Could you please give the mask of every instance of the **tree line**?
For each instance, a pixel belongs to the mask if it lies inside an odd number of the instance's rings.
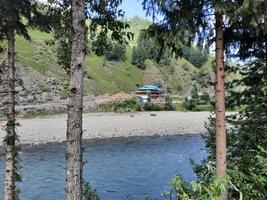
[[[171,59],[177,58],[178,56],[183,57],[186,59],[196,67],[200,69],[208,59],[209,52],[209,48],[208,44],[204,45],[200,44],[190,46],[184,45],[186,44],[181,45],[180,50],[180,54],[173,54],[170,47],[162,47],[158,42],[156,37],[151,35],[147,30],[142,30],[137,41],[137,45],[133,47],[132,56],[131,61],[133,65],[135,65],[141,69],[146,69],[145,60],[149,59],[153,60],[161,64],[168,66],[171,64]]]
[[[175,178],[172,185],[179,199],[221,199],[236,198],[244,195],[244,199],[263,199],[267,196],[266,187],[266,119],[266,101],[267,25],[267,0],[254,1],[250,0],[237,1],[229,0],[197,0],[193,1],[183,0],[143,0],[143,7],[154,20],[159,13],[163,18],[163,20],[153,22],[146,31],[146,36],[151,44],[156,42],[157,48],[150,49],[148,56],[160,61],[167,51],[176,56],[181,56],[185,47],[191,47],[195,40],[200,44],[210,44],[215,43],[215,64],[214,68],[216,79],[214,83],[215,93],[215,118],[208,127],[208,133],[206,137],[206,144],[209,149],[209,156],[196,170],[200,181],[193,186],[185,185],[179,178]],[[83,164],[82,136],[83,132],[82,125],[84,65],[84,59],[87,52],[93,51],[98,55],[104,55],[108,58],[115,56],[107,53],[106,49],[108,45],[116,49],[114,43],[108,41],[118,41],[119,45],[126,43],[126,39],[131,39],[133,35],[127,31],[129,24],[120,20],[124,13],[119,7],[123,0],[69,0],[65,1],[55,0],[49,0],[47,4],[29,0],[0,0],[0,40],[7,40],[7,50],[0,48],[7,56],[2,65],[6,67],[1,76],[1,83],[6,85],[7,109],[7,123],[5,127],[7,134],[5,138],[5,161],[6,162],[4,200],[11,200],[19,198],[15,182],[20,178],[17,172],[18,139],[15,126],[19,125],[16,121],[15,104],[16,69],[14,60],[15,54],[15,36],[20,35],[29,40],[28,28],[33,28],[52,33],[60,48],[58,57],[69,76],[69,96],[66,140],[66,200],[83,199],[83,178],[82,174]],[[241,79],[235,81],[230,84],[232,104],[245,106],[238,120],[235,116],[228,120],[234,125],[226,131],[225,103],[225,69],[230,70],[225,64],[225,58],[234,57],[243,61],[238,69],[243,76]],[[237,85],[242,85],[245,89],[241,92],[236,92],[233,88]],[[139,41],[141,48],[147,48],[143,41]],[[210,164],[216,168],[216,173],[209,168]],[[91,44],[87,42],[88,37],[93,38]],[[87,24],[86,19],[90,19],[90,24]],[[230,192],[231,187],[236,192]],[[134,55],[138,55],[137,48]]]

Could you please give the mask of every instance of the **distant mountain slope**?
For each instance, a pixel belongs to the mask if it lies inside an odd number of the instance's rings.
[[[85,78],[85,95],[99,95],[107,93],[112,93],[122,91],[128,93],[135,91],[137,87],[146,84],[157,84],[169,89],[172,93],[181,95],[185,94],[189,91],[192,81],[192,77],[199,70],[185,59],[180,59],[171,67],[162,66],[150,60],[146,62],[147,68],[142,70],[131,64],[132,47],[136,45],[136,41],[139,35],[140,30],[149,26],[150,22],[136,17],[128,22],[131,26],[130,30],[135,34],[135,39],[127,46],[126,60],[122,62],[113,61],[111,62],[107,61],[102,57],[98,57],[93,54],[86,56],[85,63],[85,67],[87,72]],[[34,30],[30,31],[32,41],[27,41],[20,37],[16,37],[16,60],[22,80],[26,83],[25,87],[27,91],[25,97],[30,95],[33,103],[40,103],[67,97],[67,89],[68,77],[65,71],[57,63],[55,47],[47,45],[47,41],[52,39],[51,35]]]

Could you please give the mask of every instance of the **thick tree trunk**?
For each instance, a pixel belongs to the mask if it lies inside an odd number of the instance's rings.
[[[8,73],[7,96],[7,124],[6,128],[7,134],[5,140],[6,147],[5,156],[5,162],[6,166],[5,177],[4,200],[14,200],[15,198],[15,169],[16,171],[15,162],[16,149],[15,144],[16,139],[15,124],[15,77],[14,54],[14,49],[15,39],[14,32],[13,30],[9,32],[8,41]]]
[[[223,17],[220,13],[216,13],[215,15],[216,21],[216,84],[215,88],[216,108],[216,168],[217,176],[223,179],[226,175],[226,136],[225,113],[225,107],[224,84],[224,60],[223,37]],[[221,199],[223,200],[227,199],[227,194],[226,192],[221,195]]]
[[[83,65],[85,54],[85,0],[72,0],[72,46],[71,53],[70,76],[70,86],[69,101],[68,110],[67,131],[66,154],[66,163],[67,167],[66,176],[66,200],[81,200],[82,198],[82,133],[82,121],[83,99],[83,84],[84,72]]]

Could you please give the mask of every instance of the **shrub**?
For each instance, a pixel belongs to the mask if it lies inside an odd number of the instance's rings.
[[[185,71],[189,71],[190,69],[189,63],[185,62],[182,63],[182,67]]]
[[[144,105],[144,110],[149,111],[153,111],[154,109],[154,103],[149,101],[150,102],[146,102]]]
[[[143,107],[139,102],[138,104],[136,104],[135,110],[138,111],[142,111]]]
[[[206,92],[204,92],[203,97],[202,95],[201,99],[207,102],[209,102],[210,98],[209,94]]]
[[[195,110],[198,104],[196,99],[195,99],[190,96],[191,97],[186,97],[184,103],[184,104],[186,108],[186,109],[191,110]]]
[[[127,99],[122,101],[118,103],[117,103],[115,107],[118,108],[134,108],[137,103],[135,99]]]
[[[165,98],[164,110],[170,111],[175,110],[175,107],[172,102],[172,99],[168,94]]]
[[[127,99],[125,100],[120,101],[116,101],[105,103],[103,103],[99,105],[99,110],[97,111],[104,112],[126,112],[132,110],[136,110],[137,104],[136,100],[134,99]]]
[[[70,53],[71,51],[71,47],[66,40],[62,39],[61,39],[57,41],[56,46],[57,62],[60,65],[67,71],[69,70],[70,63],[71,57]]]
[[[100,197],[95,189],[93,189],[89,182],[85,182],[83,186],[83,194],[84,198],[82,199],[87,200],[100,200]]]
[[[162,107],[161,106],[150,101],[149,101],[145,103],[143,109],[147,111],[161,111],[162,109]]]
[[[212,176],[210,182],[208,183],[203,184],[202,182],[196,182],[194,181],[189,184],[183,180],[183,178],[179,175],[175,176],[170,182],[169,184],[171,188],[171,192],[167,191],[164,192],[164,195],[165,199],[172,199],[173,196],[177,197],[174,199],[185,200],[191,200],[195,199],[202,200],[219,200],[222,192],[225,192],[230,184],[230,180],[228,176],[224,179],[223,179],[216,177],[215,172],[215,168],[211,167],[213,166],[208,166],[209,170],[209,173],[213,175]]]
[[[186,97],[185,100],[185,105],[187,109],[191,110],[195,110],[199,102],[198,95],[198,89],[196,83],[194,83],[192,88],[191,91],[190,96]]]
[[[159,111],[163,110],[161,106],[158,104],[154,104],[154,111]]]

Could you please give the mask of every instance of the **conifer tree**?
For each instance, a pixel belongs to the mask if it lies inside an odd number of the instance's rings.
[[[254,0],[235,1],[222,1],[218,0],[214,1],[188,1],[184,0],[176,1],[144,0],[144,7],[153,15],[160,13],[165,19],[151,26],[149,30],[152,36],[156,36],[163,47],[171,47],[174,52],[179,56],[181,43],[190,45],[197,35],[198,38],[209,37],[211,41],[215,41],[216,51],[216,76],[215,89],[216,105],[215,135],[212,129],[207,129],[211,135],[208,134],[207,146],[211,148],[212,155],[208,157],[208,161],[216,161],[216,166],[217,176],[221,177],[225,177],[226,173],[226,139],[230,145],[228,149],[229,175],[234,178],[233,181],[237,187],[247,194],[246,199],[263,199],[266,195],[266,189],[263,188],[266,183],[266,165],[267,164],[263,164],[266,157],[266,140],[264,136],[266,135],[266,112],[262,112],[266,107],[266,27],[266,16],[267,0],[253,1]],[[226,138],[225,121],[224,78],[224,55],[237,57],[244,61],[248,59],[242,73],[245,77],[241,80],[237,80],[233,83],[240,83],[244,86],[245,90],[241,92],[239,97],[235,95],[235,100],[245,106],[245,111],[241,113],[241,118],[235,122],[236,128],[229,132],[228,138]],[[202,174],[198,174],[202,180],[207,181],[211,179],[206,169]],[[221,199],[228,198],[226,192],[222,192]],[[230,53],[232,49],[235,49],[234,54]],[[215,29],[215,37],[212,36]],[[217,137],[215,142],[213,136]]]
[[[60,62],[70,76],[69,89],[69,99],[68,110],[66,152],[66,177],[66,199],[71,200],[82,200],[82,177],[83,164],[82,153],[82,136],[83,132],[82,127],[83,96],[84,64],[84,59],[85,55],[88,50],[87,44],[88,40],[88,34],[90,39],[92,50],[96,55],[103,55],[108,44],[109,38],[120,43],[126,42],[126,38],[131,39],[133,34],[124,30],[130,26],[125,22],[123,22],[117,19],[123,16],[123,12],[118,7],[122,1],[120,0],[113,0],[109,1],[103,0],[70,0],[64,1],[56,0],[52,0],[48,13],[53,20],[51,26],[55,39],[61,42],[65,47],[63,52],[58,57]],[[86,18],[90,20],[90,25],[86,27]],[[63,60],[66,56],[67,60]]]
[[[225,76],[224,73],[224,33],[224,27],[229,24],[224,23],[223,17],[231,18],[240,3],[239,1],[227,1],[217,0],[213,1],[199,0],[193,1],[181,0],[177,1],[167,0],[163,1],[159,0],[144,0],[143,3],[144,8],[155,18],[157,13],[163,15],[163,20],[153,24],[148,31],[152,36],[157,38],[159,44],[161,44],[163,48],[169,47],[177,55],[181,55],[181,46],[186,45],[190,46],[196,37],[203,41],[212,35],[212,38],[215,42],[215,52],[216,62],[215,71],[216,75],[215,88],[215,97],[216,101],[215,105],[216,117],[216,171],[218,177],[223,178],[226,176],[226,136],[225,113],[224,81]],[[226,193],[221,193],[221,199],[226,199]],[[215,37],[213,34],[213,30],[215,30]],[[212,20],[212,15],[214,20]]]
[[[6,130],[7,134],[4,140],[5,145],[6,143],[5,158],[6,169],[5,172],[5,177],[4,200],[13,200],[18,198],[18,194],[16,188],[15,182],[21,179],[17,171],[18,166],[17,161],[17,156],[18,150],[16,142],[18,138],[16,131],[16,118],[15,107],[16,103],[15,96],[16,92],[15,90],[16,80],[15,53],[15,36],[20,35],[29,40],[31,38],[28,34],[27,28],[30,26],[36,26],[40,28],[43,24],[39,20],[42,15],[38,12],[38,5],[35,1],[27,0],[0,0],[0,40],[7,40],[7,62],[2,63],[7,66],[6,74],[1,81],[1,84],[5,86],[5,90],[7,110],[7,119]],[[44,26],[42,27],[45,29],[48,27]]]

